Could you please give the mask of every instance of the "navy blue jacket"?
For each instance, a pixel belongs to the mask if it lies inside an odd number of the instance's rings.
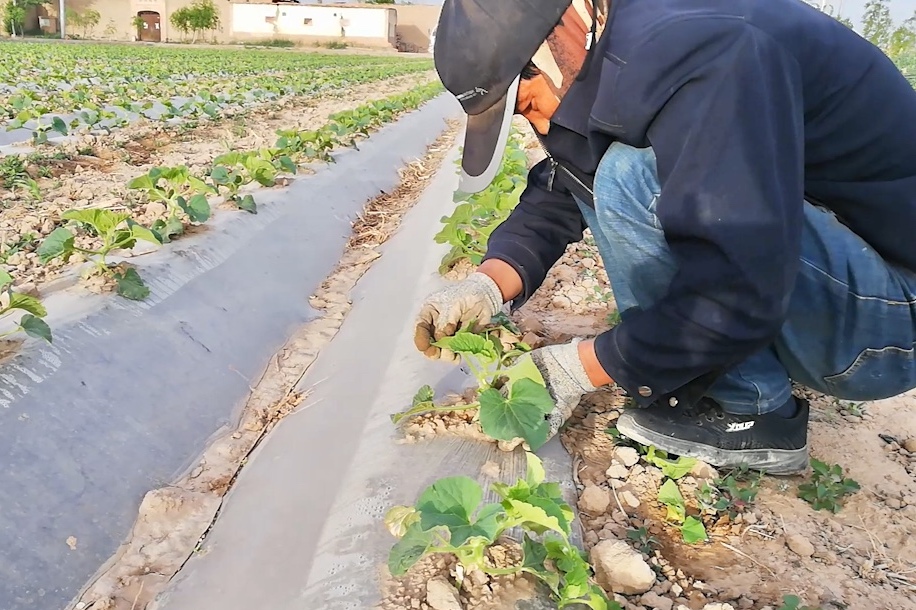
[[[798,0],[612,0],[612,13],[583,79],[572,86],[554,116],[545,143],[550,155],[588,184],[604,152],[614,140],[636,147],[653,146],[662,187],[656,211],[679,269],[666,295],[651,307],[628,312],[618,326],[596,337],[597,357],[610,376],[640,404],[673,397],[693,402],[721,373],[773,342],[783,323],[799,266],[804,199],[827,207],[890,262],[916,271],[916,92],[883,52],[843,25]],[[549,158],[533,168],[517,209],[491,234],[486,257],[504,260],[520,273],[525,288],[512,307],[519,307],[538,288],[569,242],[580,241],[585,224],[572,194],[578,188],[574,180],[549,180],[553,169]]]

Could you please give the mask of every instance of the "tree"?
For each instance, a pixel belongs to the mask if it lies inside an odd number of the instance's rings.
[[[852,22],[849,18],[841,16],[836,10],[834,6],[823,0],[817,2],[814,0],[804,0],[807,4],[836,19],[839,22],[851,29],[855,29]]]
[[[91,8],[82,13],[70,9],[66,9],[66,22],[74,27],[78,27],[82,29],[82,38],[88,38],[91,34],[95,27],[99,24],[101,17],[99,12]]]
[[[869,0],[866,4],[865,11],[863,17],[863,36],[873,44],[888,53],[891,40],[894,30],[894,26],[889,7],[889,0]]]
[[[219,11],[211,0],[196,0],[192,4],[177,10],[170,17],[170,21],[174,27],[185,35],[192,33],[191,43],[196,42],[198,35],[203,32],[217,29],[220,25],[220,18]]]
[[[911,17],[904,21],[902,25],[895,30],[890,37],[889,44],[888,55],[893,59],[916,52],[916,13]]]
[[[8,0],[4,6],[2,11],[3,17],[2,21],[3,29],[13,36],[24,35],[24,25],[28,9],[44,4],[49,0]]]

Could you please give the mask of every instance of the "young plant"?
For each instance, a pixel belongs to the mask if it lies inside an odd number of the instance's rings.
[[[0,333],[0,338],[4,338],[19,332],[24,332],[29,336],[42,339],[50,343],[52,342],[52,334],[49,326],[43,319],[47,314],[46,309],[39,299],[22,293],[14,292],[12,288],[13,280],[12,276],[0,268],[0,318],[15,312],[24,312],[14,330]]]
[[[798,496],[813,506],[817,510],[829,510],[834,513],[838,513],[842,509],[843,503],[842,498],[859,490],[860,486],[856,481],[844,477],[842,468],[838,464],[830,465],[813,458],[811,462],[813,471],[812,482],[800,485],[798,489]]]
[[[483,505],[483,490],[475,480],[462,476],[448,477],[436,481],[422,492],[414,506],[394,506],[385,516],[386,527],[398,540],[389,553],[388,568],[394,576],[403,575],[424,556],[436,553],[450,553],[456,557],[461,567],[458,585],[462,587],[464,574],[474,570],[493,576],[527,573],[537,577],[549,587],[558,608],[581,603],[595,610],[620,610],[620,606],[609,599],[601,588],[592,582],[592,570],[583,553],[569,541],[574,512],[564,500],[557,483],[544,482],[545,475],[542,462],[529,452],[526,479],[520,479],[513,485],[494,483],[490,488],[502,501]],[[521,563],[498,568],[488,561],[487,550],[512,528],[521,528],[523,537]]]
[[[701,520],[693,516],[686,516],[686,505],[683,497],[675,481],[669,478],[664,481],[659,490],[658,500],[667,507],[666,520],[679,525],[683,540],[689,544],[707,540],[707,533]]]
[[[412,406],[405,411],[391,416],[392,422],[397,423],[405,418],[427,412],[478,409],[477,417],[484,433],[496,440],[507,441],[522,438],[534,450],[546,443],[549,427],[546,417],[554,408],[554,402],[543,383],[540,373],[530,359],[522,360],[518,358],[530,350],[530,346],[518,341],[504,343],[503,337],[511,332],[501,323],[495,328],[487,326],[477,333],[465,328],[434,343],[438,347],[449,350],[460,355],[477,382],[478,402],[459,406],[437,407],[434,403],[432,390],[424,385],[414,398]]]
[[[226,199],[236,204],[239,208],[252,213],[257,213],[257,206],[252,195],[240,196],[239,190],[242,186],[255,182],[268,187],[274,186],[280,169],[295,174],[298,166],[282,150],[265,148],[257,151],[242,152],[234,151],[221,155],[214,160],[214,166],[211,170],[210,176],[214,183],[227,189],[228,193]]]
[[[61,215],[63,219],[74,221],[102,240],[102,245],[97,249],[87,249],[75,246],[75,234],[65,227],[57,228],[44,239],[37,249],[40,262],[44,264],[54,259],[59,258],[65,261],[76,252],[86,255],[101,273],[111,276],[117,282],[117,293],[126,298],[134,300],[144,300],[149,294],[149,290],[135,269],[129,268],[123,270],[111,266],[105,258],[113,250],[133,248],[139,239],[158,245],[162,243],[155,233],[132,220],[129,213],[121,213],[103,209],[87,209],[85,210],[70,210]]]
[[[478,266],[486,252],[489,236],[509,214],[517,204],[526,184],[527,174],[527,156],[522,147],[520,135],[513,130],[499,172],[487,190],[474,194],[456,193],[454,198],[456,205],[452,214],[441,219],[444,226],[434,238],[436,243],[452,245],[451,249],[442,259],[439,271],[444,274],[459,261],[465,259]]]
[[[778,610],[820,610],[819,608],[807,606],[808,605],[802,606],[800,598],[795,595],[784,595],[783,597],[782,604]]]
[[[157,219],[151,228],[159,237],[162,243],[167,243],[174,237],[184,232],[183,214],[193,223],[204,223],[211,217],[211,208],[206,194],[216,194],[216,189],[197,177],[192,176],[186,166],[175,167],[155,167],[145,174],[131,180],[128,185],[129,189],[141,191],[152,201],[157,201],[166,205],[169,215],[164,219]]]
[[[734,520],[739,514],[745,511],[751,506],[759,492],[759,486],[763,476],[762,472],[753,473],[743,466],[731,472],[723,478],[718,478],[711,483],[706,482],[695,492],[698,503],[702,509],[710,509],[719,514],[727,514],[730,520]]]
[[[645,456],[647,462],[661,469],[663,474],[668,478],[676,480],[681,478],[690,472],[697,463],[697,459],[684,456],[681,456],[675,461],[668,459],[666,453],[658,450],[653,446],[649,446]]]

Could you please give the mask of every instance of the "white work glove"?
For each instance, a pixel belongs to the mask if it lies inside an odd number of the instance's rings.
[[[499,311],[503,303],[501,291],[495,281],[484,273],[474,272],[465,279],[445,287],[431,294],[422,305],[416,323],[415,346],[428,357],[454,363],[459,361],[459,356],[451,351],[431,344],[447,336],[454,335],[457,330],[476,320],[478,327],[488,324],[493,316]]]
[[[548,346],[536,349],[520,357],[512,366],[519,366],[526,359],[530,358],[542,376],[542,381],[555,402],[555,407],[547,417],[549,426],[548,440],[554,437],[560,428],[570,417],[584,395],[599,389],[591,383],[578,354],[578,345],[582,339],[576,338],[568,343]],[[499,448],[509,452],[524,442],[520,437],[509,441],[498,441]]]

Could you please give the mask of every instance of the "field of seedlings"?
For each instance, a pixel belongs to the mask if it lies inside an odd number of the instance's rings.
[[[614,426],[627,401],[616,388],[591,393],[556,439],[546,442],[551,396],[531,370],[505,368],[536,347],[599,333],[619,322],[612,289],[591,234],[569,248],[538,291],[520,310],[438,342],[462,357],[461,367],[427,361],[413,346],[413,315],[431,289],[467,276],[482,260],[490,233],[517,205],[529,168],[543,155],[524,120],[516,121],[500,173],[484,193],[455,198],[460,106],[444,92],[429,59],[394,56],[133,45],[0,43],[0,98],[6,113],[0,137],[0,434],[8,467],[0,469],[1,543],[10,561],[1,565],[0,607],[5,609],[152,610],[283,608],[410,610],[916,610],[916,397],[906,396],[871,404],[847,404],[797,388],[812,401],[811,468],[803,477],[773,477],[740,469],[721,472],[704,463],[629,442]]]

